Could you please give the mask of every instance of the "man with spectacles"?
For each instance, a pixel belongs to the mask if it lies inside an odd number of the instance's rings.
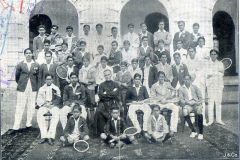
[[[33,39],[33,53],[35,61],[37,58],[38,60],[38,56],[39,52],[41,52],[44,48],[44,41],[47,37],[45,35],[46,31],[46,27],[44,25],[40,25],[38,28],[39,35]],[[43,61],[44,59],[44,54],[43,56]]]

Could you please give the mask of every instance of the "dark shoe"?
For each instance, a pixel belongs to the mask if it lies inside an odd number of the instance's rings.
[[[48,138],[48,142],[50,146],[51,144],[53,147],[54,143],[54,142],[52,138]]]
[[[41,139],[40,138],[39,144],[41,144],[45,143],[47,139],[45,138]]]
[[[30,126],[31,127],[26,127],[26,131],[30,131],[34,130],[34,128]]]
[[[19,132],[19,130],[10,129],[7,133],[8,135],[15,134]]]

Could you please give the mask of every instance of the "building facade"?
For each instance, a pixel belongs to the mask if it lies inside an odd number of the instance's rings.
[[[206,45],[209,49],[213,49],[213,35],[219,39],[219,50],[221,54],[221,59],[228,57],[233,60],[233,67],[230,75],[237,75],[238,71],[238,63],[239,59],[238,46],[238,0],[29,0],[22,3],[18,2],[8,1],[14,9],[13,11],[10,6],[1,12],[2,17],[1,22],[0,38],[1,48],[1,79],[4,81],[14,81],[13,74],[17,63],[23,60],[24,56],[22,51],[26,48],[31,47],[33,38],[37,35],[37,26],[41,23],[47,25],[47,32],[50,32],[50,27],[54,24],[59,26],[59,33],[65,37],[66,33],[65,28],[70,25],[74,28],[73,33],[80,38],[83,33],[83,25],[88,23],[91,27],[90,33],[96,33],[96,23],[103,23],[103,30],[106,35],[110,35],[112,26],[118,27],[121,36],[127,33],[127,25],[132,22],[135,26],[134,33],[140,33],[140,22],[146,22],[150,32],[157,31],[157,19],[164,19],[166,23],[165,29],[171,33],[173,37],[178,30],[177,22],[181,20],[185,21],[185,29],[191,33],[193,32],[192,27],[193,23],[199,23],[200,27],[199,31],[206,39]],[[229,29],[227,32],[222,30],[226,30],[226,24]],[[218,24],[219,20],[225,27]],[[173,53],[173,48],[171,45],[171,53]],[[3,87],[7,83],[2,83]],[[222,17],[226,16],[225,21]]]

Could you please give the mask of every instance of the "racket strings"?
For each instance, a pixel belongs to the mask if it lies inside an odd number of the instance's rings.
[[[63,79],[67,78],[68,74],[67,69],[63,67],[59,66],[60,67],[57,67],[56,71],[58,76]]]

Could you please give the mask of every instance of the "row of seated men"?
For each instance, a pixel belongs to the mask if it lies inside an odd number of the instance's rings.
[[[26,59],[17,66],[16,73],[16,82],[18,83],[17,94],[17,102],[14,127],[12,131],[15,132],[19,130],[22,117],[26,102],[28,103],[28,107],[27,128],[31,127],[31,122],[35,107],[35,99],[37,93],[37,103],[40,107],[38,115],[38,123],[45,123],[42,115],[48,111],[56,113],[56,115],[52,115],[52,121],[49,129],[47,132],[46,124],[38,124],[42,133],[42,139],[48,138],[49,143],[53,145],[53,140],[55,136],[56,125],[58,122],[58,118],[60,114],[60,121],[64,130],[67,123],[67,115],[76,103],[80,104],[82,108],[82,116],[86,118],[88,111],[96,106],[94,98],[96,84],[90,80],[86,80],[86,76],[81,73],[83,69],[88,67],[90,63],[89,57],[83,57],[83,67],[77,72],[73,71],[73,56],[67,56],[67,64],[71,71],[69,77],[68,83],[61,92],[57,85],[52,84],[54,81],[54,75],[45,74],[44,80],[39,79],[39,64],[33,60],[33,54],[30,49],[26,49],[24,52]],[[180,98],[180,102],[185,106],[183,111],[185,118],[193,132],[192,131],[191,137],[195,137],[197,134],[191,124],[188,114],[192,109],[196,110],[201,110],[196,107],[189,107],[189,105],[198,106],[203,103],[198,100],[202,100],[201,91],[194,85],[189,85],[192,83],[186,83],[186,77],[191,77],[188,73],[186,65],[180,63],[181,57],[179,53],[175,53],[174,58],[176,65],[172,66],[172,69],[180,67],[177,71],[177,84],[174,86],[172,80],[171,85],[164,72],[158,72],[155,66],[151,63],[151,59],[148,55],[144,57],[145,65],[141,73],[135,73],[129,77],[133,79],[133,85],[126,84],[117,78],[123,79],[123,77],[126,73],[127,64],[126,62],[120,62],[120,71],[117,72],[113,82],[112,77],[114,71],[114,67],[106,68],[108,59],[101,57],[101,61],[105,60],[105,69],[102,69],[104,80],[99,84],[99,88],[97,92],[99,96],[99,100],[94,120],[98,122],[92,122],[94,127],[97,128],[98,133],[103,133],[102,129],[111,115],[109,111],[112,105],[116,104],[124,110],[123,116],[125,117],[127,112],[126,101],[129,100],[129,93],[131,87],[135,87],[137,94],[135,101],[143,100],[149,97],[153,100],[160,103],[161,108],[168,108],[172,110],[170,130],[171,134],[177,133],[178,116],[179,118],[178,108],[173,102],[169,103],[165,101],[171,100],[172,96],[169,90],[175,90],[178,83],[180,83],[180,87],[178,90],[178,97]],[[54,94],[57,97],[63,97],[63,108],[61,109],[54,107],[52,99]],[[134,119],[132,108],[136,108],[138,107],[129,106],[128,114],[134,125],[138,128],[138,132],[142,132]],[[48,71],[51,66],[51,52],[45,52],[46,63]],[[211,58],[211,63],[216,63],[218,52],[213,50],[209,53]],[[221,74],[217,72],[223,71],[218,69],[206,76],[210,78],[221,75]],[[147,110],[144,118],[143,131],[146,131],[146,123],[149,119],[145,117],[151,113]],[[142,99],[138,99],[142,86],[146,96]],[[198,122],[202,123],[203,119],[199,111],[198,114]],[[182,81],[184,82],[179,82],[178,76],[184,73]],[[189,48],[189,52],[196,53],[194,48]],[[150,69],[146,79],[146,68]],[[43,83],[38,92],[39,82]],[[202,134],[200,131],[199,139],[203,138]],[[86,100],[83,99],[85,93],[87,96]],[[213,119],[209,119],[209,123],[212,123]],[[152,69],[153,68],[153,76],[150,74]],[[218,123],[222,123],[221,120],[217,119]],[[217,113],[220,118],[222,114]],[[138,63],[138,60],[131,61]],[[126,82],[130,84],[131,80]],[[55,80],[57,76],[55,72]],[[137,85],[137,80],[140,83]],[[50,82],[48,84],[48,77]],[[134,100],[132,97],[130,100]],[[80,80],[85,78],[85,80]],[[202,125],[197,126],[202,127]]]

